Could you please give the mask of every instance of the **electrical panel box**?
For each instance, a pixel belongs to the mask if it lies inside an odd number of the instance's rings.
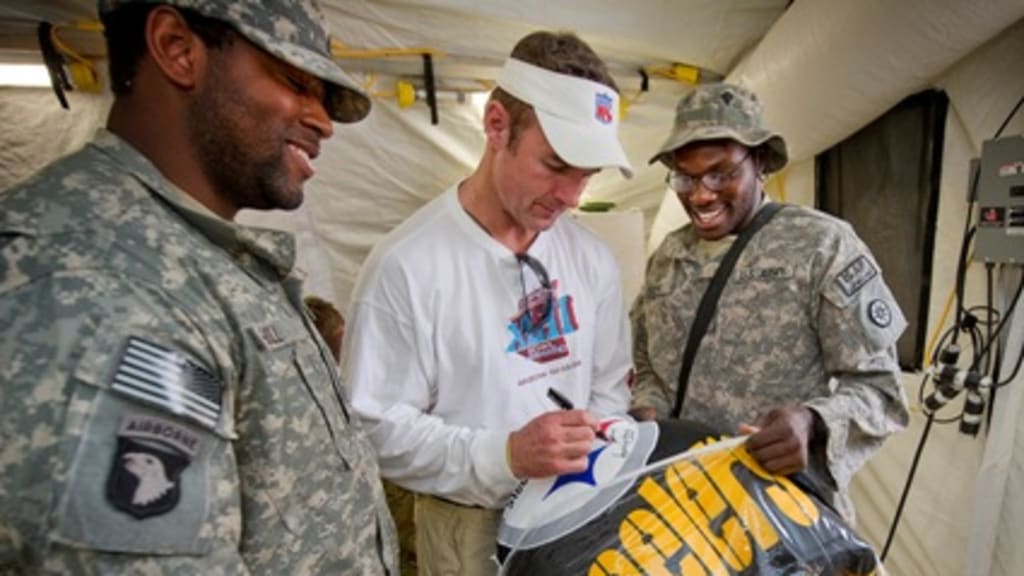
[[[975,252],[975,261],[1024,265],[1024,135],[1017,135],[983,142],[977,198],[979,208]]]

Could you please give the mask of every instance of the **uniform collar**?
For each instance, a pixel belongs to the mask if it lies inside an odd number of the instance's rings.
[[[720,239],[711,241],[700,238],[691,224],[686,224],[681,228],[669,234],[665,239],[667,253],[677,260],[688,260],[702,263],[717,259],[730,247],[737,237],[737,233],[729,234]],[[761,203],[756,207],[755,214],[772,201],[765,191]]]
[[[288,277],[294,268],[296,253],[295,239],[292,234],[280,231],[246,226],[221,218],[163,176],[149,160],[123,139],[105,129],[101,128],[90,145],[113,160],[116,165],[136,178],[149,190],[163,200],[186,221],[237,260],[243,260],[251,256],[265,261],[280,279]]]

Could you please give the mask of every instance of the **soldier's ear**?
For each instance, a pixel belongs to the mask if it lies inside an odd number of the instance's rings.
[[[758,181],[759,179],[762,183],[766,178],[766,169],[764,156],[762,148],[756,148],[751,153]]]
[[[166,81],[184,90],[190,90],[195,87],[197,80],[205,67],[208,54],[207,48],[200,38],[192,31],[182,14],[172,7],[165,5],[159,5],[152,10],[147,18],[145,34],[149,56]]]

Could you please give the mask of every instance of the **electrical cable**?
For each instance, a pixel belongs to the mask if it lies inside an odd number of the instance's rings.
[[[1004,130],[1016,113],[1021,107],[1024,102],[1024,96],[1023,94],[1014,107],[1006,118],[1000,126],[995,135],[993,139],[999,138]]]
[[[930,414],[927,420],[920,439],[912,461],[911,467],[908,473],[908,479],[905,485],[896,510],[895,515],[881,553],[880,560],[884,563],[891,545],[893,541],[897,527],[907,500],[914,476],[916,471],[934,420],[934,414]]]
[[[962,243],[958,259],[955,279],[956,287],[954,327],[952,343],[956,345],[958,335],[963,322],[964,309],[962,304],[964,296],[964,286],[967,266],[966,257],[970,243],[977,229],[971,225],[974,202],[975,204],[976,189],[980,171],[973,175],[970,191]]]
[[[1024,345],[1022,345],[1018,353],[1016,361],[1010,375],[1005,380],[1001,380],[1001,371],[1004,363],[1003,354],[1003,349],[1001,345],[997,345],[995,353],[994,368],[992,372],[992,379],[993,383],[989,395],[987,407],[986,430],[991,430],[995,401],[999,388],[1005,386],[1017,378],[1024,359]],[[1020,289],[1018,287],[1018,293],[1015,299],[1019,297]],[[1022,283],[1024,283],[1024,275],[1022,275]]]
[[[993,278],[995,263],[990,261],[986,263],[986,307],[987,317],[984,323],[987,331],[987,341],[992,342],[993,335],[992,332],[992,315],[994,298],[993,293],[994,280]],[[991,374],[991,368],[992,354],[991,349],[988,349],[985,356],[983,374]]]
[[[993,341],[997,340],[1000,333],[1013,315],[1013,311],[1018,303],[1022,292],[1024,289],[1024,274],[1020,280],[1018,287],[1008,307],[1000,321],[992,336]],[[993,389],[1004,386],[1013,380],[1020,366],[1021,361],[1019,358],[1014,373],[1005,381],[993,383]],[[986,350],[991,347],[992,341],[986,343]],[[1024,355],[1024,346],[1019,354]]]
[[[963,236],[955,276],[956,311],[953,327],[940,338],[940,343],[933,351],[933,367],[936,359],[942,357],[937,351],[946,349],[944,345],[947,336],[951,338],[950,346],[955,346],[966,315],[973,317],[963,306],[964,288],[969,247],[977,228],[971,225],[980,171],[980,169],[972,175],[969,191]],[[927,412],[928,417],[912,461],[911,467],[879,559],[884,562],[892,543],[908,497],[918,465],[932,427],[936,420],[934,411]],[[991,339],[984,343],[981,350],[972,350],[971,372],[977,369],[978,360],[987,355],[992,344],[1010,317],[1024,286],[1024,275],[1010,305],[999,321],[997,328],[989,333]],[[997,139],[1024,102],[1023,94],[1001,125],[992,139]],[[976,320],[971,330],[972,340],[975,340],[974,330],[979,331]],[[994,381],[992,385],[993,393],[1000,383]],[[919,396],[923,394],[924,381],[919,390]],[[1012,377],[1005,382],[1012,381]],[[1024,358],[1024,349],[1021,354]]]
[[[976,305],[967,309],[967,313],[974,314],[978,319],[978,323],[982,325],[994,324],[998,322],[1001,317],[1001,315],[999,311],[989,306],[983,305]],[[983,313],[987,320],[982,320],[980,313]]]
[[[992,359],[993,326],[991,320],[994,299],[993,292],[995,263],[990,261],[985,264],[986,271],[985,306],[981,308],[986,312],[987,320],[981,320],[972,315],[972,345],[975,350],[985,350],[975,355],[971,364],[972,368],[965,377],[965,398],[960,415],[959,431],[964,434],[974,436],[980,431],[982,416],[986,406],[984,393],[993,380],[989,377]],[[985,326],[985,335],[981,329],[981,325]]]
[[[1007,378],[1006,380],[996,382],[993,386],[994,389],[1000,387],[1007,385],[1017,377],[1024,362],[1024,347],[1022,347],[1018,354],[1013,371]]]
[[[996,351],[995,368],[992,374],[993,387],[990,391],[986,408],[986,433],[991,431],[996,396],[1002,362],[1002,346],[997,346]]]

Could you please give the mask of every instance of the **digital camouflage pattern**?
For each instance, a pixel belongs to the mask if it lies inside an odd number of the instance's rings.
[[[717,429],[735,431],[740,423],[749,423],[773,406],[802,404],[818,412],[827,428],[827,455],[827,470],[839,491],[837,505],[851,521],[853,512],[845,492],[854,473],[890,434],[904,427],[909,417],[893,345],[907,325],[872,256],[848,224],[817,211],[793,205],[782,210],[753,237],[738,260],[694,360],[681,417],[695,420]],[[668,416],[674,404],[685,341],[697,307],[726,250],[709,250],[688,225],[670,234],[648,262],[645,283],[631,311],[636,373],[633,407],[654,407],[660,419]]]
[[[98,9],[101,16],[127,4],[150,3],[166,4],[193,10],[205,16],[226,22],[250,41],[280,59],[326,82],[328,88],[324,104],[328,115],[337,122],[350,123],[363,119],[371,110],[371,102],[357,82],[347,75],[332,58],[328,25],[316,0],[98,0]]]
[[[660,161],[672,169],[676,166],[670,153],[691,143],[712,140],[727,139],[739,142],[750,148],[764,147],[763,161],[765,173],[771,173],[780,169],[786,164],[788,157],[785,141],[781,136],[765,127],[763,123],[762,105],[756,94],[741,86],[723,83],[700,85],[677,102],[675,119],[672,132],[649,162]]]
[[[289,234],[239,226],[215,217],[163,178],[151,163],[114,135],[102,131],[93,143],[0,197],[0,454],[0,572],[139,574],[397,574],[397,546],[371,445],[351,412],[334,364],[301,304],[300,281],[293,273],[294,241]],[[122,354],[133,347],[170,350],[214,391],[206,419],[191,417],[189,396],[178,405],[164,398],[131,395]],[[171,482],[125,492],[126,471],[142,478],[143,448],[181,446],[176,469],[164,471]],[[162,506],[146,494],[164,494]],[[174,371],[157,369],[166,380]]]

